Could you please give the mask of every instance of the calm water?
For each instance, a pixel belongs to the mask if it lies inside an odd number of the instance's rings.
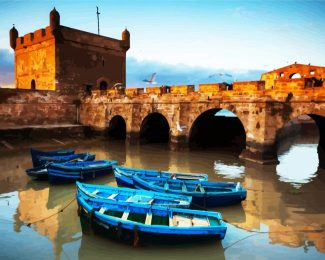
[[[71,141],[65,146],[58,146],[53,140],[41,143],[25,143],[20,151],[1,151],[0,160],[0,259],[97,259],[101,258],[122,259],[278,259],[320,259],[325,258],[325,170],[318,169],[317,144],[317,137],[304,138],[298,137],[282,144],[279,150],[280,156],[280,164],[276,166],[263,166],[241,161],[233,154],[214,151],[176,152],[169,151],[166,147],[158,145],[128,146],[121,142],[109,142],[102,140]],[[31,181],[25,174],[24,169],[32,166],[28,147],[32,145],[41,148],[71,147],[80,152],[86,151],[96,153],[98,159],[114,159],[126,166],[184,172],[207,172],[211,181],[241,181],[248,191],[247,198],[241,205],[217,208],[230,223],[224,240],[200,244],[180,245],[146,245],[136,248],[100,237],[82,234],[75,201],[60,214],[54,214],[73,199],[75,195],[74,185],[51,186],[46,182]],[[116,185],[113,175],[93,181],[96,183]],[[30,223],[52,215],[53,216],[28,227],[25,223]],[[46,145],[50,142],[51,146]]]

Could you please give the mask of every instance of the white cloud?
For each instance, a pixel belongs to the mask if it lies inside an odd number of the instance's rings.
[[[147,85],[142,81],[148,78],[153,73],[157,73],[156,80],[158,86],[163,85],[173,85],[190,84],[195,85],[207,83],[227,82],[231,82],[235,79],[238,81],[259,80],[261,74],[266,71],[258,70],[249,70],[227,69],[229,70],[215,68],[181,65],[183,64],[173,65],[151,60],[140,60],[130,57],[127,60],[127,86],[132,87],[143,87]],[[232,77],[227,76],[232,74]]]

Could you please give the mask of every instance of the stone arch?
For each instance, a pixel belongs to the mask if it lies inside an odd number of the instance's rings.
[[[317,151],[319,158],[319,166],[325,169],[325,107],[321,108],[320,107],[316,107],[312,104],[308,104],[310,105],[304,107],[300,105],[297,110],[294,106],[293,111],[290,115],[286,120],[282,120],[280,124],[278,124],[276,131],[275,140],[275,144],[278,152],[280,145],[280,143],[287,138],[302,131],[307,131],[305,130],[313,131],[316,136],[317,134],[319,139],[318,144]],[[311,126],[311,122],[306,127],[306,123],[299,121],[299,117],[300,118],[304,116],[307,116],[314,121],[314,127]]]
[[[151,143],[168,143],[170,138],[170,125],[167,118],[161,113],[157,112],[154,112],[147,114],[143,119],[141,123],[140,130],[140,139],[143,141]]]
[[[183,128],[183,133],[189,136],[190,129],[196,119],[203,113],[209,110],[214,109],[225,109],[231,112],[237,116],[242,123],[246,134],[247,132],[248,134],[248,129],[247,127],[249,119],[249,115],[246,114],[242,111],[237,111],[235,106],[231,104],[226,103],[228,104],[219,103],[221,104],[212,103],[208,103],[203,106],[196,107],[192,110],[189,111],[188,116],[188,120],[186,124],[188,127],[184,129]]]
[[[246,142],[246,133],[244,125],[238,117],[232,112],[226,109],[218,108],[214,107],[206,110],[200,113],[195,119],[192,123],[189,131],[188,138],[189,145],[193,147],[223,146],[227,146],[231,145],[235,147],[240,147],[241,150],[245,148]],[[217,114],[221,111],[226,111],[223,115]]]
[[[127,128],[126,121],[123,117],[119,115],[114,115],[116,116],[111,117],[110,121],[109,119],[108,127],[106,132],[108,137],[114,139],[116,139],[125,140],[126,136]]]

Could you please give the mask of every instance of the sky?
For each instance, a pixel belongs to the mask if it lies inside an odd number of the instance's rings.
[[[164,0],[146,1],[142,0],[94,1],[55,0],[51,1],[42,0],[32,1],[0,0],[0,51],[13,53],[9,46],[9,29],[15,24],[20,36],[47,26],[49,22],[49,12],[55,7],[60,13],[62,25],[90,32],[97,33],[96,4],[100,8],[100,31],[102,35],[120,39],[122,31],[127,27],[131,34],[131,48],[126,55],[133,65],[151,64],[169,66],[171,70],[178,67],[191,71],[186,75],[191,75],[195,71],[207,70],[206,74],[213,72],[218,73],[222,70],[234,74],[240,79],[240,75],[248,75],[253,71],[252,77],[256,77],[256,71],[266,71],[285,66],[295,62],[325,66],[325,36],[324,32],[325,24],[325,1],[262,1],[174,0]],[[142,77],[151,73],[149,69],[136,77]],[[130,84],[136,84],[135,80],[129,81]],[[199,74],[196,80],[204,76]],[[0,59],[0,71],[1,65],[4,61]],[[157,71],[157,80],[160,75]]]

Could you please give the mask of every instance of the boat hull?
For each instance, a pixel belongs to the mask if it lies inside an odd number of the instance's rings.
[[[172,207],[185,208],[189,208],[192,201],[192,197],[155,192],[142,190],[125,188],[109,186],[110,185],[98,185],[76,182],[77,191],[77,195],[86,198],[93,198],[105,201],[109,200],[114,202],[135,203],[157,206]]]
[[[114,170],[114,173],[117,185],[120,187],[133,188],[135,188],[133,181],[133,179],[129,177],[119,174],[117,174]]]
[[[31,148],[30,150],[32,159],[33,167],[37,167],[42,165],[41,164],[39,160],[39,156],[52,156],[67,155],[71,155],[75,153],[75,151],[73,150],[66,150],[62,149],[50,151],[43,151]]]
[[[208,175],[206,174],[199,174],[179,173],[163,172],[155,170],[148,170],[136,169],[121,167],[117,167],[114,169],[114,173],[118,186],[122,187],[135,188],[134,183],[132,177],[132,173],[134,173],[138,176],[142,176],[143,175],[152,177],[156,177],[169,179],[171,178],[190,181],[192,180],[196,180],[207,181],[208,179]]]
[[[189,242],[191,243],[214,238],[215,239],[223,239],[225,236],[227,228],[219,213],[175,208],[169,209],[165,207],[150,207],[136,205],[124,206],[124,209],[139,208],[137,212],[142,212],[146,208],[151,211],[153,215],[158,211],[168,214],[177,215],[189,214],[192,216],[209,216],[214,218],[218,222],[217,226],[213,225],[203,226],[184,226],[176,227],[158,223],[149,225],[124,219],[121,217],[116,217],[100,213],[99,209],[95,209],[87,203],[85,199],[77,195],[78,208],[78,212],[83,233],[89,234],[93,232],[96,234],[103,235],[107,237],[132,242],[148,242],[152,243],[156,241],[160,243],[180,243]],[[109,210],[113,210],[122,205],[123,204],[116,204],[112,206],[104,204]],[[101,207],[102,204],[97,203],[95,207]]]
[[[247,191],[240,186],[240,188],[230,192],[203,192],[205,193],[197,192],[188,192],[176,191],[168,189],[164,189],[161,187],[149,184],[144,180],[138,177],[134,177],[133,180],[135,188],[140,189],[159,192],[163,192],[171,194],[177,194],[181,195],[192,196],[192,205],[195,207],[204,207],[204,208],[230,205],[234,204],[239,203],[246,198]],[[215,184],[218,185],[218,183]]]
[[[58,184],[70,182],[74,182],[79,180],[81,181],[107,175],[113,172],[113,167],[118,163],[115,161],[106,161],[108,162],[105,166],[96,168],[91,168],[91,169],[84,167],[70,167],[65,164],[51,164],[48,169],[48,179],[51,184]]]
[[[31,168],[26,170],[26,174],[30,177],[36,180],[47,180],[48,178],[48,174],[47,169],[41,166],[39,167]]]
[[[83,211],[81,211],[80,216],[80,221],[82,232],[85,234],[93,234],[114,240],[117,240],[124,243],[131,244],[135,245],[135,240],[139,239],[138,243],[143,244],[170,244],[174,245],[177,244],[196,243],[205,242],[211,240],[222,240],[225,235],[222,231],[220,234],[203,235],[197,234],[185,234],[181,235],[175,234],[160,234],[153,232],[147,232],[137,231],[137,235],[134,230],[127,229],[123,227],[119,227],[115,225],[108,224],[95,218],[90,222],[89,216]]]
[[[40,165],[46,165],[50,163],[61,163],[77,161],[91,161],[95,160],[95,154],[88,153],[85,153],[81,154],[64,155],[46,156],[39,156],[38,159]]]

